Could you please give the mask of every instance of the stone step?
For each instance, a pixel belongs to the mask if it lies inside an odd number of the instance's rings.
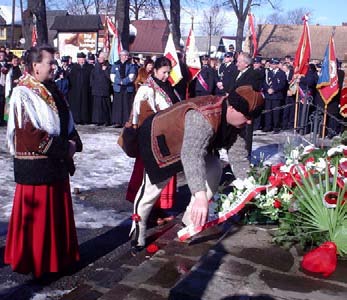
[[[152,231],[148,239],[150,243],[155,243],[160,249],[154,254],[149,254],[144,250],[134,257],[128,252],[108,265],[71,292],[62,298],[64,300],[102,300],[115,299],[119,300],[128,299],[168,299],[172,287],[189,272],[202,256],[206,254],[212,246],[216,244],[225,231],[223,226],[212,228],[208,230],[197,238],[187,243],[178,241],[177,232],[182,226],[177,220],[166,226]]]

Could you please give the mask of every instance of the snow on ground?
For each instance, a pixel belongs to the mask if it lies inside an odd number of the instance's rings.
[[[77,127],[84,145],[83,152],[75,154],[76,173],[70,180],[72,192],[76,187],[81,191],[87,191],[95,189],[112,188],[128,182],[133,167],[134,159],[128,158],[117,144],[117,140],[119,131],[113,128],[98,127],[93,125],[87,125]],[[6,127],[0,127],[0,197],[0,235],[3,235],[7,229],[7,223],[11,213],[13,194],[15,185],[13,178],[12,158],[8,152],[5,139]],[[118,213],[111,209],[104,210],[85,205],[74,197],[74,206],[75,220],[77,228],[100,228],[104,226],[115,226],[130,216],[130,212]],[[253,148],[253,156],[259,157],[260,153],[264,153],[266,160],[271,163],[276,163],[282,159],[283,144],[288,136],[278,135],[275,136],[266,134],[262,134],[254,137]],[[221,158],[227,161],[227,156],[225,151],[221,151]]]
[[[128,158],[116,143],[119,132],[112,128],[98,127],[92,125],[79,127],[79,131],[84,147],[83,152],[75,155],[76,172],[70,181],[72,192],[76,187],[81,191],[85,191],[93,189],[115,187],[118,185],[128,182],[133,167],[134,159]],[[4,234],[7,229],[7,224],[11,213],[13,196],[15,185],[13,178],[13,167],[12,158],[8,152],[5,139],[5,135],[6,131],[5,127],[0,127],[0,189],[0,234]],[[77,228],[100,228],[104,226],[115,226],[130,216],[130,212],[117,213],[113,210],[102,210],[87,206],[74,198],[74,206],[75,220]]]

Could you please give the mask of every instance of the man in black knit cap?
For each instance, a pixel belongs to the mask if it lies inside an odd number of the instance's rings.
[[[180,171],[184,171],[192,197],[182,221],[185,225],[193,224],[197,226],[203,225],[207,220],[208,208],[208,202],[217,190],[222,173],[222,169],[219,157],[218,150],[222,148],[228,149],[233,143],[240,129],[247,124],[251,123],[252,118],[264,101],[261,93],[254,91],[251,86],[241,86],[227,96],[205,96],[189,99],[179,103],[146,119],[139,131],[140,152],[145,166],[145,174],[142,185],[137,194],[134,205],[133,225],[131,231],[133,235],[133,252],[141,250],[145,245],[146,224],[149,214],[161,191],[171,176]]]

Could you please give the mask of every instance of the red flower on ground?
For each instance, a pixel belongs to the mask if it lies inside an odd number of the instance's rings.
[[[328,277],[335,271],[337,263],[337,248],[335,243],[329,241],[320,245],[319,247],[312,250],[304,255],[301,265],[303,269],[310,272],[321,273],[324,277]]]
[[[275,208],[279,209],[280,207],[281,209],[281,201],[277,199],[275,199],[273,204]]]
[[[156,253],[159,249],[159,247],[155,244],[149,244],[151,245],[147,246],[146,251],[149,253]]]
[[[142,221],[141,220],[141,219],[140,215],[136,214],[132,214],[131,219],[136,222]]]

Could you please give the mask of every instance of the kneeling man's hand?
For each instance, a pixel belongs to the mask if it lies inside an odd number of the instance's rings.
[[[196,193],[195,192],[194,198],[195,198],[192,205],[191,212],[191,219],[195,227],[201,226],[205,224],[207,220],[208,212],[208,201],[207,196],[205,191],[200,191]]]

